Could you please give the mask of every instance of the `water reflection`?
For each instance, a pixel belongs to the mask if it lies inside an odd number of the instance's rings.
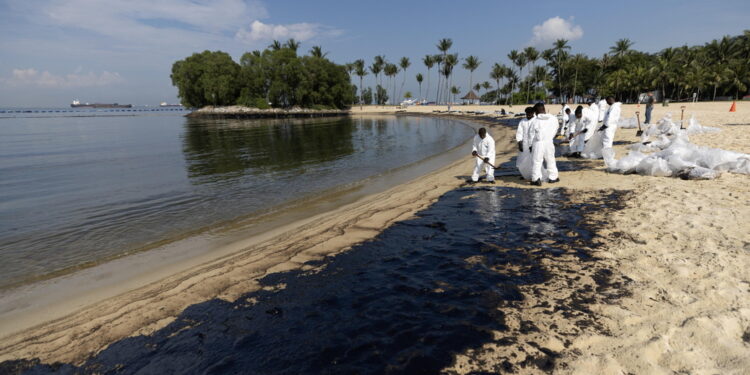
[[[236,177],[243,174],[295,169],[305,164],[321,163],[338,159],[353,153],[352,134],[355,127],[354,122],[351,118],[339,118],[332,120],[298,120],[294,119],[280,120],[201,120],[191,119],[186,122],[183,151],[187,162],[188,175],[196,183]]]

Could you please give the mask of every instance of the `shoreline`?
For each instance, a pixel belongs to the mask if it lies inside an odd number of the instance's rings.
[[[347,110],[319,110],[303,108],[281,109],[277,108],[261,109],[251,107],[237,106],[216,107],[208,106],[190,112],[184,117],[193,118],[222,119],[255,119],[278,118],[300,118],[331,117],[346,116],[351,113]]]
[[[746,175],[724,173],[717,181],[685,181],[680,179],[606,173],[601,160],[580,169],[562,171],[560,184],[532,187],[514,175],[498,175],[495,188],[516,188],[547,191],[563,188],[570,191],[570,204],[597,202],[599,191],[629,191],[625,199],[596,204],[622,204],[622,211],[591,212],[586,221],[599,226],[594,267],[583,265],[568,257],[548,258],[543,264],[548,281],[520,291],[524,298],[509,305],[500,307],[514,341],[509,342],[496,332],[484,345],[456,354],[453,366],[446,369],[461,373],[506,370],[510,356],[519,372],[538,372],[529,365],[562,373],[645,373],[678,372],[741,373],[741,369],[750,368],[750,324],[750,238],[745,227],[750,220],[750,186]],[[0,344],[0,360],[37,357],[47,363],[58,361],[80,363],[88,354],[102,349],[118,330],[121,337],[152,333],[168,324],[188,304],[216,297],[231,301],[249,291],[274,290],[260,282],[264,276],[283,271],[318,272],[315,261],[344,252],[352,246],[374,237],[396,222],[413,218],[415,213],[428,208],[444,194],[464,184],[458,178],[471,172],[470,163],[462,158],[432,175],[391,188],[348,207],[342,207],[303,227],[280,243],[259,245],[255,253],[226,258],[171,277],[147,290],[134,291],[101,303],[97,314],[80,313],[15,336],[13,345]],[[750,103],[737,103],[738,113],[727,113],[726,103],[699,103],[687,106],[686,120],[693,111],[703,125],[721,127],[720,133],[691,136],[692,143],[746,153],[750,152],[750,135],[746,129],[750,122]],[[488,127],[497,144],[497,164],[508,165],[516,150],[511,126],[494,126],[497,120],[471,115],[458,116]],[[617,131],[615,150],[619,159],[636,139],[634,128]],[[680,113],[680,106],[656,107],[653,119],[659,119],[665,112]],[[632,116],[637,106],[623,106],[623,118]],[[580,327],[570,319],[571,315],[593,323]],[[126,316],[144,314],[139,321],[129,321]],[[573,300],[572,309],[556,309]],[[260,257],[260,253],[273,253],[272,259]],[[132,333],[132,329],[145,322],[147,326]],[[558,162],[576,162],[560,156]],[[437,108],[422,108],[423,113]]]
[[[438,191],[447,191],[461,183],[454,176],[466,163],[465,158],[458,156],[469,143],[465,142],[455,148],[429,157],[442,163],[443,167],[431,167],[432,171],[440,175],[436,183],[448,185],[437,190],[424,182],[425,176],[401,176],[398,184],[381,191],[384,182],[377,184],[365,180],[365,190],[343,206],[328,207],[322,212],[248,238],[243,237],[217,251],[163,267],[152,273],[145,284],[140,280],[118,280],[114,289],[104,290],[97,288],[82,296],[66,301],[64,296],[54,296],[59,304],[50,304],[51,309],[35,314],[22,310],[15,313],[16,319],[5,319],[0,335],[0,360],[33,356],[51,360],[78,361],[88,353],[98,351],[114,340],[134,334],[147,333],[165,325],[185,307],[209,298],[220,297],[228,300],[257,286],[251,280],[265,274],[303,267],[304,262],[343,251],[350,246],[373,236],[392,223],[425,207],[425,202],[408,203],[405,196],[438,198]],[[71,335],[83,339],[79,335],[96,337],[91,345],[75,354],[60,354],[71,349],[65,345],[57,346],[45,355],[49,336],[65,337]],[[112,278],[118,268],[116,260],[101,268],[88,275],[90,279]],[[119,330],[106,337],[89,333],[81,324],[88,327],[107,325],[119,326]],[[122,309],[133,309],[130,315],[142,315],[143,319],[123,318],[109,322],[107,316]],[[235,268],[239,262],[248,262],[240,266],[256,275],[235,284],[236,275],[244,273]],[[159,295],[168,295],[171,303],[166,307],[143,306],[144,299],[151,302],[162,300]],[[165,255],[151,250],[138,262],[145,267],[149,264],[149,258],[162,259]],[[412,172],[423,160],[408,166],[400,167],[402,174]],[[74,280],[63,286],[82,286],[82,280]],[[472,127],[478,126],[456,117],[459,122]],[[232,270],[232,276],[225,276],[221,268]],[[197,285],[211,278],[211,286]],[[296,241],[307,241],[308,246],[297,246]],[[431,173],[421,166],[418,173]],[[283,244],[274,244],[274,239],[283,239]],[[40,335],[47,336],[46,340],[36,341]],[[131,260],[136,258],[125,257],[119,260]],[[206,242],[198,242],[197,248]],[[34,304],[26,300],[25,305]]]

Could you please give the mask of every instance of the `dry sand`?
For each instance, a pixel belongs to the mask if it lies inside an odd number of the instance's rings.
[[[537,367],[524,367],[531,361],[549,359],[548,367],[559,373],[606,374],[643,373],[750,373],[750,176],[726,174],[714,181],[687,181],[669,178],[606,174],[600,160],[589,170],[562,173],[559,186],[579,191],[582,202],[604,188],[632,190],[623,208],[606,219],[612,224],[602,229],[594,266],[583,268],[572,258],[562,257],[545,265],[553,277],[541,285],[525,287],[525,299],[506,312],[509,331],[495,333],[498,341],[459,355],[452,369],[460,374],[476,370],[502,370],[506,365],[522,373],[539,371]],[[362,240],[371,238],[393,222],[405,219],[434,202],[441,194],[462,184],[471,167],[471,162],[462,159],[435,173],[322,215],[311,222],[274,239],[88,307],[70,316],[0,339],[0,359],[39,357],[44,361],[79,362],[118,338],[149,333],[169,322],[188,305],[219,296],[230,300],[259,286],[256,281],[265,274],[302,267],[306,261],[342,251]],[[687,104],[686,117],[693,112],[703,125],[721,127],[721,133],[690,137],[697,144],[750,153],[750,103],[738,103],[737,113],[728,113],[729,103]],[[491,132],[498,144],[498,164],[516,154],[511,129],[492,126]],[[573,316],[553,309],[573,297],[583,301]],[[653,113],[655,121],[669,110],[679,119],[679,104],[665,108],[657,105]],[[617,141],[636,141],[634,129],[620,129],[617,134]],[[499,186],[529,187],[513,177],[499,179]],[[500,107],[458,107],[453,109],[493,111]],[[366,113],[393,111],[393,107],[383,108],[364,107]],[[431,112],[436,107],[411,107],[408,112]],[[514,345],[501,345],[503,335],[517,338]],[[623,106],[624,117],[632,116],[636,106]],[[524,323],[531,321],[538,329],[529,331]],[[624,145],[616,146],[618,157],[624,154]],[[522,105],[509,109],[520,112]],[[560,107],[551,105],[551,113]]]

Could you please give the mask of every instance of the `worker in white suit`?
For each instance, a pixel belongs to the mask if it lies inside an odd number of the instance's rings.
[[[593,134],[596,128],[596,116],[590,108],[583,108],[582,106],[578,106],[575,111],[574,116],[574,124],[570,128],[568,139],[570,143],[570,156],[580,158],[585,146],[586,137],[589,132]]]
[[[621,111],[621,103],[616,101],[612,96],[608,96],[606,99],[608,105],[608,109],[604,119],[603,125],[598,129],[603,132],[602,134],[602,149],[608,148],[612,147],[618,123],[620,119]]]
[[[531,146],[531,139],[529,139],[528,131],[531,121],[534,117],[534,111],[533,107],[528,107],[525,109],[526,117],[519,122],[516,134],[516,140],[519,152],[516,159],[516,164],[517,168],[521,174],[521,179],[530,179],[531,167],[531,154],[530,150]]]
[[[595,102],[597,101],[593,101],[589,103],[589,108],[593,114],[595,123],[598,123],[599,114],[600,110],[599,105]],[[589,137],[592,135],[588,135]]]
[[[556,166],[554,138],[557,132],[558,122],[556,117],[546,113],[545,105],[541,103],[537,103],[534,107],[536,116],[531,122],[529,126],[529,136],[532,141],[532,163],[531,184],[541,186],[542,182],[542,163],[544,162],[550,183],[559,182],[558,171]]]
[[[562,122],[559,129],[559,133],[557,133],[561,136],[564,136],[567,132],[568,126],[571,119],[571,111],[570,107],[566,104],[563,104],[563,106],[560,112],[560,114],[562,118]]]
[[[485,128],[480,128],[474,138],[472,154],[475,159],[475,165],[471,179],[472,182],[477,182],[479,178],[481,169],[484,167],[487,182],[494,183],[494,169],[490,164],[494,165],[495,159],[495,141],[487,132]]]
[[[608,105],[606,100],[607,99],[603,98],[599,101],[598,106],[599,114],[598,118],[598,122],[603,122],[605,116],[608,109]]]

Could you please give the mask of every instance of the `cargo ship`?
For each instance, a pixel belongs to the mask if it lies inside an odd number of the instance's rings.
[[[161,102],[160,105],[160,107],[182,107],[182,105],[180,104],[170,104],[166,102]]]
[[[78,100],[74,100],[70,106],[73,108],[132,108],[132,104],[105,103],[82,103]]]

